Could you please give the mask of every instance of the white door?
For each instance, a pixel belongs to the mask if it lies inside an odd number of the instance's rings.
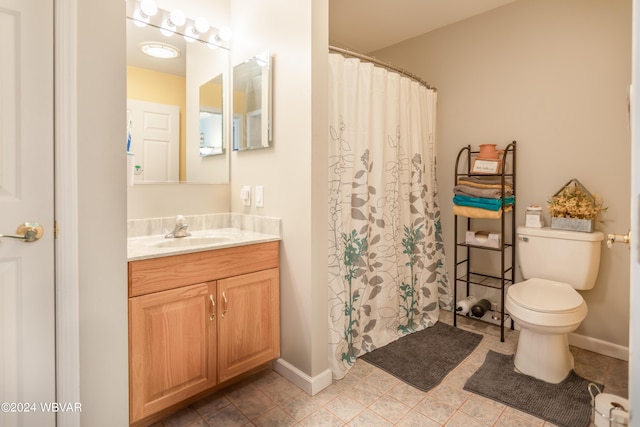
[[[0,50],[2,57],[0,64],[0,234],[13,235],[20,224],[37,222],[44,227],[43,238],[30,243],[6,237],[0,239],[0,426],[38,426],[47,427],[55,425],[55,414],[46,405],[55,402],[55,359],[53,193],[53,0],[0,0]]]
[[[161,182],[179,181],[179,164],[180,124],[179,118],[180,110],[178,106],[135,100],[127,100],[127,119],[131,134],[131,143],[130,150],[135,156],[135,164],[141,166],[141,171],[135,175],[134,181]]]

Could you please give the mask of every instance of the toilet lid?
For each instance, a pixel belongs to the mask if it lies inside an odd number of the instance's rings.
[[[566,283],[534,278],[513,285],[509,288],[508,293],[511,299],[519,305],[530,310],[541,312],[556,312],[570,311],[576,309],[582,305],[584,301],[581,295],[570,285]]]

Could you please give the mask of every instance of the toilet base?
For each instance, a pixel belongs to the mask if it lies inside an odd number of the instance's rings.
[[[568,338],[568,334],[542,334],[526,329],[521,329],[514,362],[516,369],[522,373],[550,383],[558,383],[566,378],[574,367],[574,360],[572,355],[569,350]]]

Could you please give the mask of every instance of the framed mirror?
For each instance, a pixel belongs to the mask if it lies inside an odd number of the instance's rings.
[[[271,76],[272,72],[271,57],[268,50],[233,67],[233,149],[237,151],[264,148],[268,148],[272,139],[271,118]]]
[[[224,155],[226,143],[230,138],[230,110],[224,107],[222,100],[229,97],[229,53],[226,47],[197,40],[192,43],[186,42],[183,34],[177,32],[169,37],[162,34],[159,28],[151,24],[141,27],[134,23],[128,10],[127,26],[127,126],[130,156],[134,157],[135,171],[134,184],[172,182],[229,183],[228,156]],[[175,57],[162,59],[145,55],[141,49],[143,45],[175,49]],[[202,137],[200,110],[209,114],[203,123],[206,128],[204,141]],[[208,99],[201,110],[201,86],[206,94],[216,98]],[[217,84],[217,91],[207,92],[209,83],[212,89]]]

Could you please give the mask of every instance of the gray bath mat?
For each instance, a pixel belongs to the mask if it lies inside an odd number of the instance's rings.
[[[405,382],[423,391],[427,391],[439,384],[445,376],[469,355],[477,346],[482,339],[481,335],[459,329],[441,322],[437,323],[431,327],[402,337],[395,341],[362,356],[360,358],[382,369]]]
[[[567,378],[558,384],[551,384],[514,371],[514,356],[489,351],[483,364],[466,382],[464,389],[502,403],[562,427],[585,427],[589,425],[591,413],[591,399],[588,389],[589,381],[581,377],[572,370]]]

